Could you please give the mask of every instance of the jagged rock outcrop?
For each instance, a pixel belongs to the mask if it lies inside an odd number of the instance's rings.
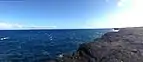
[[[64,56],[64,57],[59,59],[58,61],[61,62],[143,62],[143,28],[123,28],[118,32],[111,32],[104,34],[101,38],[95,39],[95,41],[93,42],[85,43],[81,45],[80,46],[78,50],[71,56]]]

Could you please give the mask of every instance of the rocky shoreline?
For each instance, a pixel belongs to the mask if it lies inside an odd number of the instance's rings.
[[[141,27],[137,28],[123,28],[119,30],[121,31],[117,32],[109,32],[105,34],[100,38],[96,39],[92,42],[81,44],[78,50],[74,53],[72,54],[74,55],[64,55],[63,57],[59,58],[56,60],[50,60],[47,62],[143,62],[143,33],[143,28]]]

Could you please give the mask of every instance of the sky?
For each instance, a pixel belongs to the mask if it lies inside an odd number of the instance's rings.
[[[143,21],[143,11],[142,13],[143,8],[141,7],[143,4],[140,2],[143,2],[142,0],[0,0],[0,29],[77,29],[96,28],[106,28],[125,27],[132,27],[143,26],[142,19]]]

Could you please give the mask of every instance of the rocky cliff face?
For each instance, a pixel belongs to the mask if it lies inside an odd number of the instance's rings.
[[[123,28],[122,30],[121,28],[119,32],[110,32],[105,34],[100,38],[94,40],[93,42],[87,43],[80,45],[79,49],[71,56],[69,56],[67,55],[62,58],[59,59],[58,62],[143,62],[143,28]]]

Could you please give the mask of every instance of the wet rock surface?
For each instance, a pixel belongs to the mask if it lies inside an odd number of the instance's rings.
[[[58,59],[58,62],[143,62],[143,28],[123,28],[118,32],[110,32],[105,34],[100,38],[96,39],[92,42],[81,44],[79,48],[72,56],[68,55],[63,57],[63,58]]]

